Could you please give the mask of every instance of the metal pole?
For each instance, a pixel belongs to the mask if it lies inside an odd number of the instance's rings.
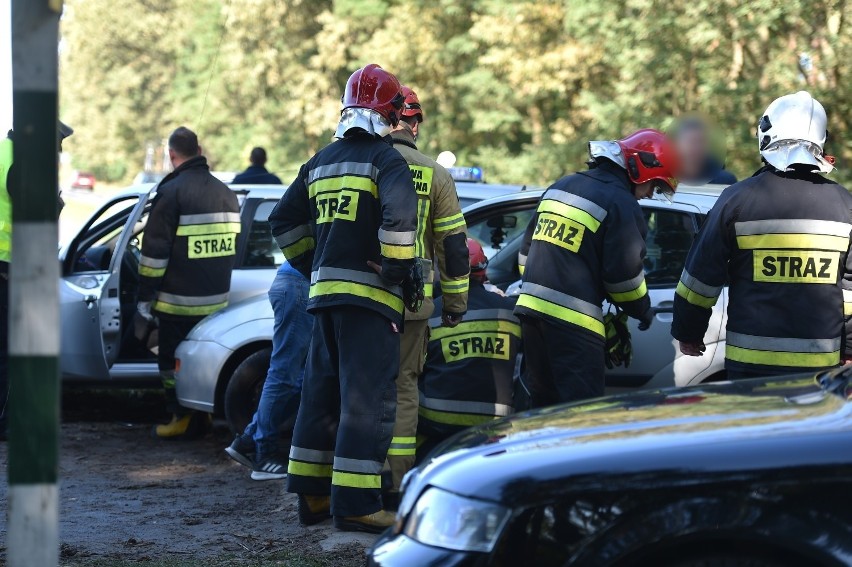
[[[10,397],[9,406],[9,508],[7,561],[10,567],[49,567],[58,564],[58,496],[59,378],[58,354],[60,348],[57,245],[58,140],[57,135],[57,76],[58,26],[62,5],[61,0],[12,0],[12,26],[14,161],[20,186],[13,203],[12,263],[10,267],[9,360]]]

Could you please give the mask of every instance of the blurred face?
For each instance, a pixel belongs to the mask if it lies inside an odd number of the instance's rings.
[[[654,181],[648,181],[643,183],[635,185],[634,188],[633,193],[636,199],[639,200],[650,198],[653,196],[654,190]]]
[[[690,128],[681,133],[676,140],[678,152],[680,157],[681,175],[683,179],[694,179],[701,175],[707,159],[709,148],[706,134],[703,129],[697,128]]]

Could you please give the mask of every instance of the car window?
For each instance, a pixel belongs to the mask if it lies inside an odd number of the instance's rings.
[[[682,273],[686,258],[693,241],[695,233],[695,228],[692,216],[685,212],[650,208],[644,208],[643,213],[648,226],[648,232],[646,240],[647,253],[645,260],[646,283],[650,287],[675,287]]]
[[[103,272],[109,269],[114,249],[116,237],[121,233],[129,215],[138,202],[139,196],[131,196],[114,201],[104,206],[94,219],[90,220],[88,229],[76,236],[76,246],[72,245],[70,263],[68,273]]]
[[[489,259],[510,242],[523,235],[535,210],[534,204],[526,208],[501,212],[496,211],[492,214],[483,217],[468,225],[468,236],[476,240],[482,245],[486,255]]]
[[[242,267],[272,267],[281,265],[284,261],[284,257],[273,236],[268,218],[278,201],[272,200],[265,200],[259,204],[255,212],[249,231],[246,252]]]

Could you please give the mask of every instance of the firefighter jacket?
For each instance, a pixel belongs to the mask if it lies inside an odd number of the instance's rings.
[[[436,262],[443,296],[443,309],[448,313],[463,314],[466,310],[469,276],[469,259],[466,241],[466,230],[465,219],[461,212],[454,181],[446,169],[417,150],[411,130],[406,125],[406,129],[394,131],[391,135],[395,147],[408,162],[418,199],[417,205],[418,225],[415,247],[415,255],[424,259],[425,300],[421,309],[416,313],[406,312],[406,319],[413,320],[429,319],[434,310],[432,301],[434,274],[432,269]]]
[[[729,286],[728,317],[726,339],[726,367],[751,372],[767,369],[791,371],[822,368],[838,364],[844,344],[849,352],[847,337],[852,309],[852,265],[849,257],[852,197],[843,187],[814,173],[784,173],[765,167],[754,176],[731,186],[723,192],[706,219],[689,253],[675,297],[672,336],[683,342],[702,342],[707,328],[712,308],[725,285]]]
[[[400,284],[409,274],[414,262],[417,225],[417,200],[408,164],[386,139],[378,138],[356,128],[320,151],[301,167],[300,172],[269,217],[273,233],[286,258],[311,282],[308,310],[339,306],[357,306],[374,310],[401,326],[404,307]],[[367,265],[368,260],[382,265],[382,277]]]
[[[545,192],[527,229],[520,257],[527,255],[522,287],[515,314],[541,318],[557,324],[590,332],[604,340],[605,335],[601,302],[607,299],[621,307],[629,316],[646,321],[653,317],[644,277],[645,239],[647,227],[642,211],[632,193],[632,186],[625,170],[608,160],[602,159],[594,169],[561,178]]]
[[[10,177],[10,172],[13,162],[13,143],[11,139],[7,138],[0,141],[0,262],[11,263],[12,231],[12,206],[8,184]]]
[[[204,317],[226,306],[236,251],[237,237],[241,230],[239,206],[235,193],[210,173],[206,158],[199,156],[187,160],[166,177],[160,184],[148,220],[143,239],[139,271],[140,277],[139,301],[154,301],[153,310],[162,316]]]
[[[455,328],[443,327],[440,316],[429,320],[430,334],[424,371],[419,383],[420,395],[419,415],[423,419],[445,425],[472,426],[513,412],[513,379],[516,361],[521,345],[521,329],[519,321],[512,313],[516,300],[486,290],[481,282],[471,279],[467,313],[463,321]],[[442,298],[436,299],[436,307],[440,308]]]

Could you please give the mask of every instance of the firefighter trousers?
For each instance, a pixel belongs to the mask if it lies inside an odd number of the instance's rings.
[[[179,405],[176,392],[176,365],[175,353],[181,342],[186,338],[197,323],[201,321],[202,317],[164,317],[160,314],[158,329],[158,366],[164,390],[167,412],[176,415],[184,415],[190,411]]]
[[[369,309],[348,306],[315,310],[311,343],[307,359],[300,406],[293,434],[288,470],[287,490],[294,493],[321,496],[331,494],[331,513],[339,518],[367,515],[381,510],[381,474],[391,441],[396,405],[395,379],[399,363],[399,336],[386,318]]]
[[[402,479],[415,463],[419,400],[418,380],[423,371],[428,340],[428,320],[410,320],[405,322],[404,331],[401,335],[400,348],[400,369],[396,380],[397,394],[397,407],[392,440],[388,455],[388,462],[392,477],[392,491],[399,491]]]
[[[527,368],[526,383],[534,408],[604,396],[605,346],[603,338],[579,329],[573,329],[538,318],[522,317],[522,335],[524,339],[524,354]]]

